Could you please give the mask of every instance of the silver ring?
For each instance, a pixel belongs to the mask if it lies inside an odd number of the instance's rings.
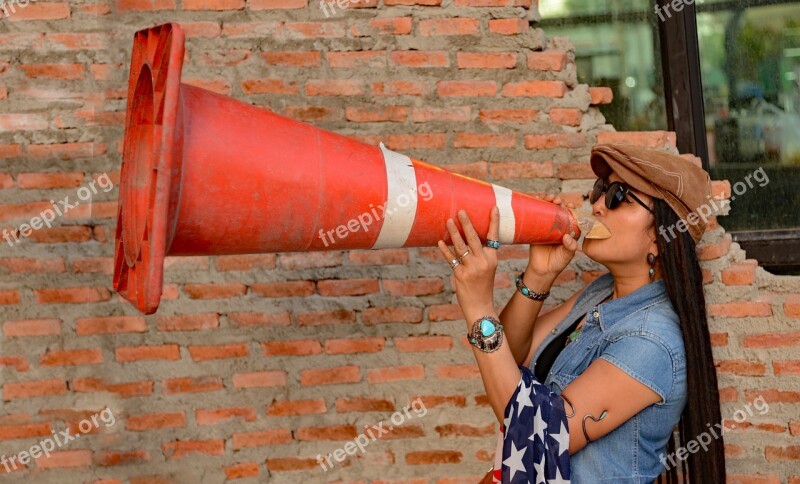
[[[465,257],[471,253],[471,252],[470,248],[467,248],[465,252],[458,257],[459,262],[460,261]]]
[[[458,259],[452,259],[450,262],[451,268],[454,269],[457,265],[461,264],[461,261]]]

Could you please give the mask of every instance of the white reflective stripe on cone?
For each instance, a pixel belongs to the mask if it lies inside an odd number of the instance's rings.
[[[512,207],[512,191],[507,188],[492,184],[496,200],[496,204],[499,209],[499,241],[503,244],[513,244],[515,233],[515,216]]]
[[[387,196],[386,207],[383,213],[383,221],[379,235],[372,247],[373,249],[382,248],[398,248],[403,246],[409,237],[415,218],[418,200],[417,185],[415,171],[411,159],[407,156],[388,149],[380,142],[386,169],[387,183]]]

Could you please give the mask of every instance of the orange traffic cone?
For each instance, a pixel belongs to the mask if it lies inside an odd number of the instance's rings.
[[[178,24],[170,23],[135,33],[129,82],[118,219],[115,236],[114,288],[146,315],[157,311],[162,291],[164,256],[210,255],[305,251],[435,246],[439,239],[450,241],[444,222],[459,209],[466,208],[479,235],[487,232],[491,206],[500,206],[500,243],[558,243],[564,234],[581,235],[575,216],[568,209],[499,186],[459,175],[379,146],[370,145],[180,82],[185,38]]]

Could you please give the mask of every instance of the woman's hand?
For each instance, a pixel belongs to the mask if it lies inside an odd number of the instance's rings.
[[[525,272],[535,277],[551,281],[555,279],[567,266],[574,257],[577,247],[577,241],[567,233],[562,238],[561,244],[552,244],[548,245],[538,244],[530,244],[529,261]],[[562,200],[557,196],[549,193],[543,200],[562,205]],[[574,208],[573,204],[569,203],[566,207]]]
[[[483,245],[469,218],[464,210],[459,210],[458,217],[467,240],[465,244],[452,218],[447,220],[446,227],[453,242],[455,254],[444,241],[439,240],[438,245],[443,256],[448,263],[457,258],[469,250],[469,254],[464,256],[459,264],[454,268],[455,288],[458,302],[468,324],[480,317],[494,312],[493,292],[495,275],[497,266],[497,250]],[[498,240],[499,224],[499,211],[498,207],[493,207],[491,213],[487,239]]]

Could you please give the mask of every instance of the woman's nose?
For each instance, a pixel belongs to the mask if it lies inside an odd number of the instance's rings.
[[[605,216],[607,208],[604,201],[604,196],[601,196],[592,206],[592,211],[593,215],[601,218]]]

